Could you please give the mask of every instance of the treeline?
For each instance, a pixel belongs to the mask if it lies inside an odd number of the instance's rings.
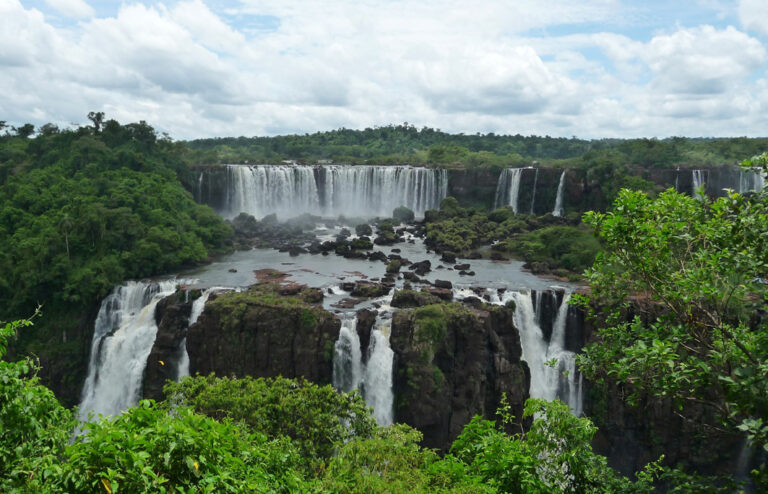
[[[193,140],[185,143],[192,151],[192,160],[204,164],[253,162],[268,163],[290,160],[312,161],[327,160],[357,164],[424,164],[436,166],[477,167],[498,168],[529,165],[534,161],[553,166],[574,166],[576,160],[593,159],[597,156],[616,156],[624,164],[651,167],[663,167],[694,164],[701,165],[735,164],[746,156],[756,155],[768,148],[768,138],[690,138],[676,137],[664,139],[609,139],[591,140],[537,136],[485,134],[451,134],[427,127],[419,128],[405,123],[361,130],[341,129],[310,134],[267,137],[231,137]]]

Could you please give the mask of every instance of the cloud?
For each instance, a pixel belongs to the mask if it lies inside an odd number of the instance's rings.
[[[768,57],[763,42],[732,26],[679,26],[673,18],[664,21],[661,29],[638,31],[634,15],[617,0],[565,1],[554,2],[487,0],[481,5],[464,0],[321,1],[243,0],[220,11],[221,2],[198,0],[140,3],[130,0],[109,14],[61,25],[48,11],[25,8],[16,0],[0,1],[0,114],[14,124],[83,121],[89,110],[105,111],[108,117],[126,121],[146,120],[176,138],[306,132],[342,127],[355,128],[405,122],[459,132],[531,133],[589,137],[736,134],[755,134],[766,120],[760,109],[768,105],[765,68]]]
[[[763,0],[741,0],[739,4],[738,12],[741,23],[744,28],[764,35],[768,35],[768,3]]]
[[[655,85],[659,88],[674,93],[707,94],[723,93],[732,85],[763,65],[766,60],[766,50],[759,41],[731,27],[721,31],[707,25],[699,27],[679,30],[672,34],[654,37],[643,52],[642,58],[654,73],[656,77]]]
[[[93,8],[84,0],[45,0],[46,3],[60,14],[66,17],[79,18],[77,19],[93,17],[95,13]]]

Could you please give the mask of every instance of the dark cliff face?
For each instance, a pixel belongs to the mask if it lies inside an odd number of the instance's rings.
[[[470,205],[492,209],[498,180],[500,172],[488,170],[450,170],[449,173],[448,195],[454,197],[465,205]]]
[[[395,354],[394,388],[395,398],[395,421],[405,423],[417,428],[423,433],[425,446],[446,450],[472,417],[479,414],[492,419],[500,403],[502,393],[506,394],[514,416],[521,417],[524,402],[528,395],[530,376],[526,364],[520,360],[521,350],[518,332],[512,321],[512,311],[504,307],[490,307],[486,310],[469,309],[458,304],[445,304],[398,311],[392,319],[390,342]]]
[[[190,372],[204,374],[215,373],[222,376],[284,377],[291,378],[302,377],[319,384],[331,383],[333,350],[340,328],[340,321],[335,316],[319,307],[309,304],[302,299],[302,291],[294,297],[279,296],[260,285],[245,292],[212,294],[198,322],[190,327],[187,334],[187,349],[190,361]]]
[[[715,427],[709,427],[701,424],[718,425],[710,410],[701,406],[688,404],[682,411],[668,398],[644,395],[640,397],[636,406],[629,405],[625,399],[630,391],[624,386],[609,384],[600,387],[585,380],[584,413],[594,422],[598,429],[593,441],[594,452],[607,457],[609,465],[626,475],[630,475],[664,455],[664,464],[672,466],[678,465],[705,475],[731,474],[737,470],[738,457],[743,446],[744,437],[733,433],[718,432]],[[599,341],[594,322],[586,317],[580,308],[569,311],[567,346],[576,346],[580,349],[587,344]],[[631,308],[625,316],[629,320],[638,314],[645,325],[649,324],[656,314]]]
[[[12,342],[4,359],[11,361],[18,360],[29,354],[39,361],[40,369],[37,375],[43,385],[51,389],[65,407],[74,407],[79,403],[83,386],[87,373],[95,321],[99,310],[99,304],[95,303],[84,313],[73,312],[57,314],[56,324],[45,323],[44,335],[35,334],[22,342],[26,335],[20,335],[20,342]],[[23,345],[33,338],[39,338],[39,342],[32,347]]]
[[[164,399],[162,389],[167,381],[176,379],[178,375],[178,368],[182,350],[181,345],[187,333],[189,319],[192,306],[192,299],[199,295],[199,291],[192,292],[190,297],[180,290],[174,294],[160,301],[156,306],[155,317],[158,329],[152,349],[148,357],[144,373],[143,390],[143,397],[149,399],[160,400]]]
[[[563,206],[566,212],[604,211],[610,207],[609,198],[618,190],[616,184],[611,184],[611,174],[604,176],[592,169],[584,168],[567,169],[563,192]],[[562,168],[536,167],[526,167],[521,174],[517,209],[522,213],[534,213],[540,215],[552,212],[555,204]],[[456,198],[462,205],[489,209],[493,208],[501,170],[481,169],[449,170],[448,195]],[[196,201],[209,205],[217,211],[227,211],[228,190],[231,186],[226,166],[210,166],[198,168],[192,191]],[[679,169],[630,166],[628,170],[620,171],[652,182],[658,191],[676,187],[679,192],[691,194],[693,189],[692,170],[697,168],[694,164]],[[738,190],[742,176],[738,167],[724,166],[702,168],[708,194],[712,196],[722,196],[724,187]],[[324,173],[322,168],[317,171],[319,179],[323,181]]]
[[[596,453],[607,456],[609,465],[626,475],[630,475],[664,454],[664,465],[678,465],[705,475],[731,474],[737,470],[737,462],[744,438],[734,434],[717,432],[711,428],[700,425],[700,421],[712,423],[712,416],[703,407],[687,406],[684,414],[689,420],[682,418],[676,406],[669,400],[656,397],[643,397],[636,406],[629,406],[623,398],[627,391],[621,386],[611,386],[607,390],[594,388],[586,382],[584,410],[599,428],[593,440],[593,447]]]

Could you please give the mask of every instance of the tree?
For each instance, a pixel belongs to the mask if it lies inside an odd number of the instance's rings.
[[[714,418],[708,425],[717,428],[719,420],[731,431],[744,431],[757,444],[768,450],[768,334],[764,323],[750,317],[768,301],[765,278],[768,273],[768,201],[764,193],[745,196],[733,193],[714,201],[700,200],[668,190],[652,200],[642,192],[621,190],[611,213],[586,213],[585,222],[593,226],[603,242],[605,250],[586,274],[593,292],[580,302],[590,306],[598,321],[598,342],[588,346],[579,362],[581,370],[595,382],[616,382],[626,387],[631,402],[644,393],[672,399],[682,413],[690,405],[708,408]],[[627,314],[636,316],[627,321]]]
[[[92,111],[88,113],[87,118],[92,121],[93,124],[94,134],[98,134],[101,132],[101,128],[104,120],[104,116],[105,116],[104,112],[94,112]]]
[[[18,137],[25,138],[29,137],[33,134],[35,130],[34,125],[27,123],[18,128],[14,128]]]
[[[212,374],[206,377],[188,378],[179,383],[168,383],[164,390],[171,403],[191,405],[198,412],[220,419],[224,417],[242,422],[271,438],[290,437],[305,456],[313,459],[330,457],[336,448],[353,437],[369,437],[375,428],[375,423],[360,395],[356,393],[338,393],[330,385],[320,386],[301,380],[297,381],[280,377],[269,379],[247,377],[240,379],[218,378]]]
[[[15,336],[17,331],[32,325],[30,318],[7,323],[0,323],[0,432],[0,492],[41,492],[49,477],[57,471],[58,457],[62,455],[69,439],[74,422],[71,412],[60,405],[50,390],[41,385],[35,375],[39,368],[37,363],[28,358],[13,363],[2,360],[9,342]]]
[[[637,474],[638,482],[632,482],[609,467],[606,458],[594,453],[590,443],[597,429],[588,418],[579,418],[572,415],[567,405],[559,401],[550,402],[538,399],[528,399],[526,404],[523,418],[533,418],[529,431],[509,436],[503,429],[512,423],[513,419],[503,405],[499,413],[501,425],[475,416],[452,445],[451,452],[460,460],[469,465],[469,473],[477,474],[487,483],[498,488],[500,492],[525,494],[602,492],[621,493],[653,493],[652,482],[659,466],[654,462]]]

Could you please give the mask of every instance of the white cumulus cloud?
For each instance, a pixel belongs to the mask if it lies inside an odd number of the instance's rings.
[[[45,0],[46,3],[60,14],[66,17],[79,18],[88,18],[94,15],[94,9],[84,0]]]

